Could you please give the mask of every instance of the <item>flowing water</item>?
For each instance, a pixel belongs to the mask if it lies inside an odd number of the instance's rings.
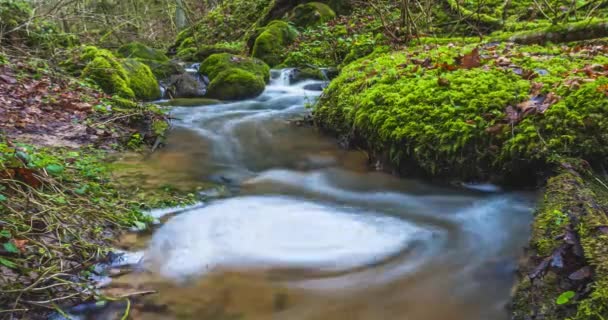
[[[308,113],[306,105],[315,101],[320,92],[305,90],[321,83],[312,81],[289,85],[289,70],[273,72],[271,83],[260,97],[249,101],[175,109],[172,115],[179,120],[166,148],[154,155],[150,162],[156,162],[164,172],[174,177],[174,184],[211,180],[227,186],[232,196],[175,215],[159,227],[145,244],[141,271],[116,280],[112,286],[159,290],[132,310],[132,317],[140,319],[202,319],[379,320],[400,319],[423,320],[508,320],[507,305],[517,258],[528,237],[533,196],[525,193],[504,192],[487,185],[462,188],[403,179],[370,170],[364,152],[340,150],[336,142],[308,127],[294,125],[292,121]]]

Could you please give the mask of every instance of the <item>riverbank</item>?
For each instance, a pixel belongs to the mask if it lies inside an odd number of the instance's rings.
[[[142,182],[116,173],[126,170],[111,163],[117,154],[129,150],[147,152],[161,143],[169,124],[166,111],[155,106],[142,104],[110,96],[33,57],[29,58],[4,56],[0,68],[0,227],[0,318],[37,318],[66,306],[100,298],[96,289],[96,264],[112,259],[112,248],[121,233],[136,228],[144,228],[152,220],[142,212],[151,208],[182,205],[195,201],[195,196],[187,191],[177,191],[161,185],[143,190]]]

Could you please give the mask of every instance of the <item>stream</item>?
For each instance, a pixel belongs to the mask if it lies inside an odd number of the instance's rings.
[[[159,291],[131,308],[133,319],[188,319],[391,320],[509,320],[507,307],[518,257],[527,241],[535,195],[523,192],[503,191],[491,185],[450,186],[400,178],[370,169],[365,152],[340,149],[336,140],[323,135],[311,127],[294,125],[294,121],[309,113],[307,105],[313,103],[321,92],[304,89],[322,85],[317,80],[290,84],[290,70],[273,70],[271,81],[262,95],[254,100],[196,107],[176,107],[171,114],[177,119],[166,148],[157,152],[148,161],[153,162],[178,185],[209,180],[226,186],[229,196],[211,201],[170,217],[140,244],[143,256],[136,272],[115,279],[108,290],[130,289]],[[120,315],[125,309],[118,308],[114,311]]]

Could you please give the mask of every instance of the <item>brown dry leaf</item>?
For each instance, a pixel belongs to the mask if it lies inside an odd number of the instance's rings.
[[[604,93],[608,98],[608,84],[606,84],[599,86],[597,89],[597,91],[600,93]]]
[[[435,64],[434,67],[445,71],[454,71],[458,69],[458,67],[454,65],[451,65],[446,63],[443,63],[439,64]]]
[[[439,77],[438,80],[438,85],[441,86],[446,86],[444,87],[450,86],[450,81],[448,79],[441,77]]]
[[[537,109],[537,105],[538,105],[537,101],[531,100],[527,100],[517,105],[517,110],[518,108],[520,113],[521,111],[522,116],[526,116],[526,115],[534,113],[538,111]]]
[[[25,247],[29,241],[27,240],[20,240],[14,239],[13,242],[14,244],[22,253],[25,252]]]
[[[33,169],[21,168],[14,168],[16,169],[12,169],[15,173],[14,175],[16,179],[26,183],[28,185],[33,188],[40,188],[41,185],[42,187],[42,181],[36,177],[36,171],[32,170]]]
[[[474,48],[470,53],[466,54],[459,59],[458,59],[462,68],[467,69],[471,69],[476,68],[481,66],[481,59],[478,48]]]
[[[510,66],[512,62],[511,61],[509,58],[500,56],[502,57],[498,57],[495,62],[498,66],[506,67]]]
[[[530,95],[530,96],[534,97],[539,96],[544,86],[544,84],[539,82],[532,82],[531,86]]]

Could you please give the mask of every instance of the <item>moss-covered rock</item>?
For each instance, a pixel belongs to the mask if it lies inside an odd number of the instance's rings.
[[[253,98],[261,94],[265,88],[265,81],[259,76],[253,73],[240,69],[235,68],[223,71],[213,78],[208,87],[208,96],[216,99],[225,100],[239,100]]]
[[[122,46],[116,51],[121,55],[126,58],[135,58],[147,60],[162,61],[169,61],[169,58],[160,50],[153,48],[147,46],[141,43],[137,42],[133,42]]]
[[[211,81],[221,73],[228,70],[237,69],[243,70],[253,74],[261,78],[265,82],[269,82],[270,70],[269,66],[259,59],[251,58],[225,53],[214,54],[204,60],[200,67],[199,71],[202,75],[206,75]]]
[[[317,2],[311,2],[299,5],[294,8],[290,16],[290,20],[297,26],[303,28],[311,27],[328,21],[336,17],[335,12],[327,5],[323,3]]]
[[[558,174],[548,180],[543,199],[535,215],[529,255],[520,268],[520,279],[516,287],[514,299],[511,307],[514,320],[537,319],[562,320],[560,319],[586,320],[605,319],[608,315],[608,235],[605,230],[608,220],[608,189],[605,182],[585,170],[585,162],[579,162],[582,166],[568,162],[564,162]]]
[[[279,64],[283,61],[287,46],[293,43],[298,34],[296,30],[287,23],[283,21],[272,21],[257,38],[253,47],[252,53],[253,57],[257,58],[265,62],[271,66],[275,66]]]
[[[86,47],[82,56],[84,60],[89,61],[82,73],[83,77],[92,81],[98,85],[105,92],[109,94],[115,94],[125,98],[131,99],[135,98],[135,94],[129,86],[129,78],[127,73],[120,61],[109,51],[104,49],[99,49],[95,47]]]
[[[470,46],[460,51],[448,46],[441,46],[430,51],[425,48],[411,48],[405,51],[379,55],[359,60],[344,68],[338,78],[332,82],[314,110],[314,118],[318,125],[335,134],[347,136],[353,141],[370,150],[372,154],[406,174],[422,171],[430,175],[447,176],[468,179],[509,178],[511,172],[519,172],[518,177],[534,177],[529,173],[541,170],[560,156],[580,157],[596,165],[606,165],[608,157],[608,122],[604,121],[608,106],[606,95],[608,78],[600,76],[588,78],[589,67],[606,59],[600,55],[593,59],[575,53],[564,61],[552,63],[553,54],[532,53],[535,48],[507,46],[497,48],[488,46],[488,53]],[[485,60],[481,57],[495,57],[496,52],[508,55]],[[549,70],[543,69],[542,65],[552,66]]]
[[[184,72],[184,68],[176,62],[171,61],[164,53],[163,51],[150,47],[138,42],[134,42],[121,46],[117,51],[122,57],[126,58],[135,59],[149,66],[155,76],[159,79],[166,79],[172,75],[179,74]]]
[[[158,82],[151,70],[147,65],[135,59],[124,59],[122,64],[127,73],[129,86],[134,93],[135,97],[141,100],[146,100],[148,101],[157,99],[161,97],[161,94]]]
[[[124,98],[131,99],[152,100],[160,97],[160,90],[157,79],[147,65],[136,59],[119,59],[108,50],[89,46],[80,49],[77,59],[72,62],[73,69],[76,69],[84,63],[86,65],[82,71],[81,76],[94,82],[108,94],[120,96]]]

